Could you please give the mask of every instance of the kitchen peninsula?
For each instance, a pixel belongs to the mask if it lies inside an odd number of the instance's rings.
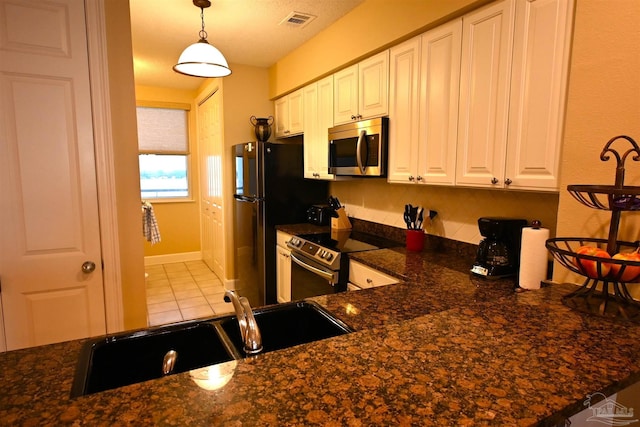
[[[354,259],[402,279],[401,284],[312,298],[353,327],[357,332],[230,363],[234,374],[222,388],[209,391],[198,387],[187,372],[74,399],[69,394],[81,340],[0,354],[0,380],[4,386],[0,398],[0,425],[214,425],[218,426],[349,425],[556,425],[582,409],[586,394],[602,392],[608,395],[640,379],[640,325],[603,319],[573,311],[561,304],[560,297],[574,289],[573,285],[551,285],[535,291],[514,292],[512,280],[485,281],[469,276],[467,263],[455,251],[408,253],[401,247],[353,254]]]

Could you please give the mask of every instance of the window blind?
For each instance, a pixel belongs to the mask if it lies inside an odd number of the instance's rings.
[[[147,153],[151,152],[156,153],[188,153],[188,134],[187,111],[180,109],[174,109],[147,107],[137,107],[138,143],[140,152]]]

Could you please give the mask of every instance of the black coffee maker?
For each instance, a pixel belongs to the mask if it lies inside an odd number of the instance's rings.
[[[479,231],[484,238],[479,244],[476,260],[471,269],[472,274],[489,278],[497,278],[513,276],[517,274],[519,265],[521,238],[522,228],[527,225],[527,221],[524,219],[493,217],[482,217],[478,219]]]

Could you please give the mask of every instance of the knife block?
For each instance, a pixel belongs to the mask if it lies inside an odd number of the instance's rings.
[[[335,210],[339,217],[331,217],[331,230],[350,230],[352,227],[351,223],[345,212],[344,208],[340,208]]]

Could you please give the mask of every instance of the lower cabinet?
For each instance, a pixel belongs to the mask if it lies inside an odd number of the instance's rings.
[[[374,287],[389,285],[399,283],[398,279],[381,272],[356,261],[350,260],[349,263],[349,281],[348,290],[357,290]]]
[[[277,262],[276,269],[277,299],[278,303],[283,303],[291,301],[291,267],[290,250],[287,248],[286,243],[292,237],[289,234],[278,231],[277,236],[276,254]]]

